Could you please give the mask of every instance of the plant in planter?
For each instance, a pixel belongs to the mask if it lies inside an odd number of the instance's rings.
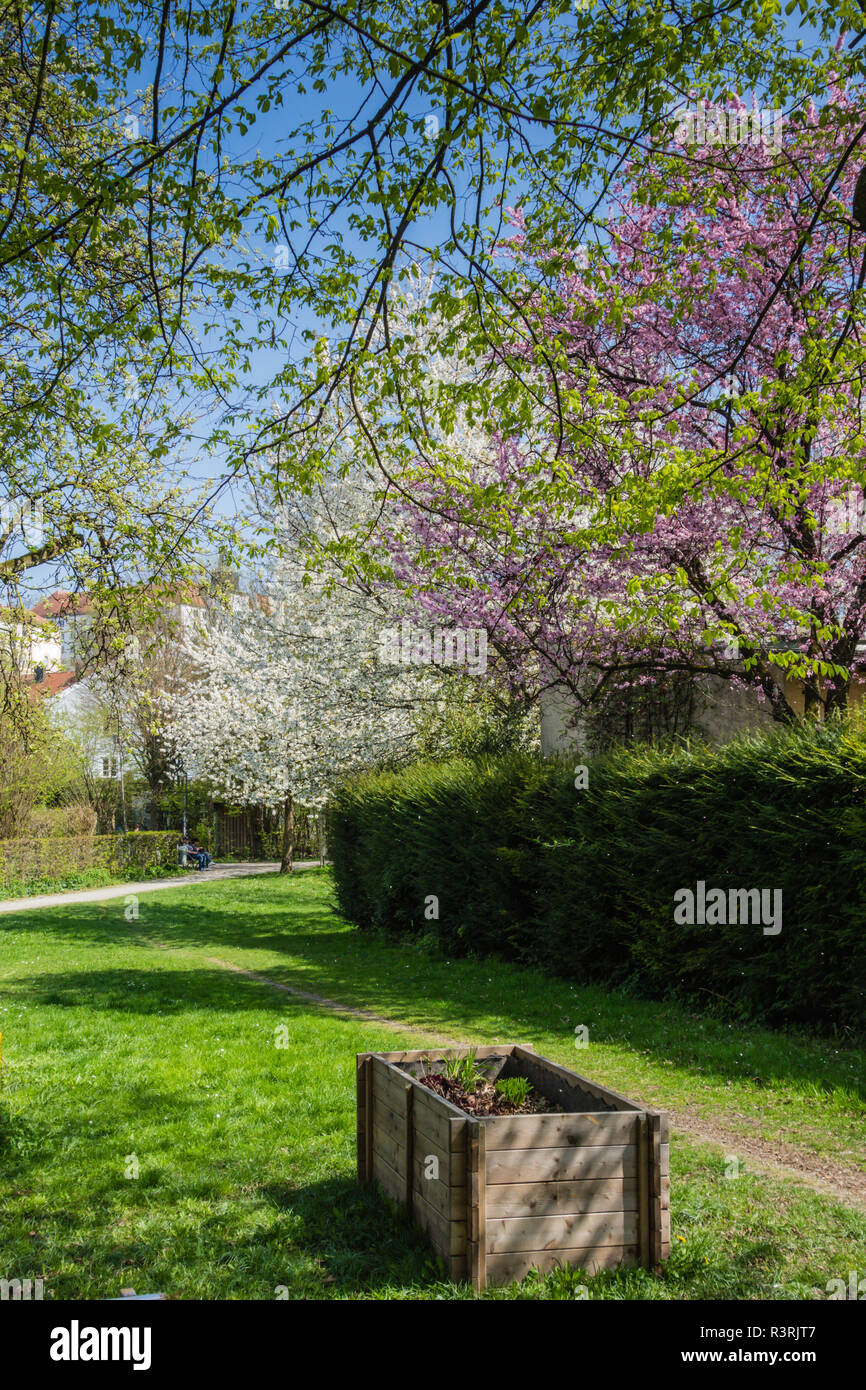
[[[531,1083],[525,1077],[511,1077],[504,1080],[500,1080],[495,1083],[495,1089],[514,1110],[519,1111],[524,1105],[532,1091]]]
[[[522,1277],[531,1269],[570,1265],[591,1270],[639,1264],[653,1268],[669,1255],[669,1154],[667,1114],[643,1107],[517,1044],[472,1049],[358,1055],[358,1179],[377,1182],[387,1195],[405,1204],[445,1261],[451,1279],[471,1279],[477,1288]]]
[[[446,1058],[444,1064],[444,1073],[449,1079],[458,1083],[468,1092],[473,1090],[484,1078],[484,1072],[478,1062],[475,1048],[470,1048],[465,1056]]]
[[[550,1108],[544,1097],[533,1092],[531,1085],[522,1078],[512,1078],[503,1082],[493,1081],[489,1066],[485,1069],[476,1056],[475,1049],[470,1049],[465,1055],[444,1058],[437,1071],[429,1057],[421,1058],[420,1083],[467,1114],[477,1116],[496,1115],[510,1113],[536,1113]]]

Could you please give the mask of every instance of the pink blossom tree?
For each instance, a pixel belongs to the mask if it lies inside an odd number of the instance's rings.
[[[866,668],[866,444],[863,436],[865,235],[851,217],[858,163],[850,155],[864,132],[861,97],[836,90],[822,109],[805,108],[756,142],[737,99],[702,144],[678,143],[675,134],[640,154],[626,171],[591,247],[536,245],[530,215],[513,212],[514,234],[502,251],[512,258],[516,321],[531,326],[500,351],[495,367],[535,383],[522,432],[491,438],[484,458],[450,449],[415,463],[388,533],[395,579],[417,592],[419,605],[460,626],[484,626],[514,685],[534,693],[558,685],[590,705],[613,685],[640,684],[677,670],[754,686],[779,720],[795,719],[788,680],[802,682],[807,716],[845,708],[852,677]]]

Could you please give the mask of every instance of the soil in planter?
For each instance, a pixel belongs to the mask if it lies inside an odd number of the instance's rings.
[[[545,1097],[535,1090],[531,1090],[522,1104],[514,1105],[502,1094],[496,1090],[492,1081],[485,1079],[479,1080],[469,1091],[457,1078],[436,1072],[426,1072],[415,1078],[423,1085],[469,1114],[475,1116],[490,1116],[552,1112],[556,1107]]]

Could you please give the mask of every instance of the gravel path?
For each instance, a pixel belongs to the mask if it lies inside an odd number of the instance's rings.
[[[198,886],[211,882],[267,873],[278,872],[278,862],[257,862],[214,864],[205,871],[189,870],[184,874],[168,878],[109,885],[86,890],[74,890],[53,894],[27,896],[0,901],[0,913],[37,909],[77,903],[92,903],[125,896],[193,885]],[[297,861],[295,868],[317,867],[319,860]]]

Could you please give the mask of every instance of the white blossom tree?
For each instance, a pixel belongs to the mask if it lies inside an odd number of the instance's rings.
[[[309,493],[283,501],[267,519],[267,530],[276,538],[278,553],[237,593],[211,609],[198,634],[187,640],[187,651],[195,670],[172,714],[172,736],[187,765],[233,803],[281,811],[283,820],[282,871],[292,871],[295,804],[321,809],[335,784],[363,767],[407,757],[414,746],[416,705],[435,698],[439,677],[430,667],[398,665],[382,660],[383,637],[396,618],[378,593],[331,555],[318,554],[318,567],[310,567],[313,539],[333,541],[358,520],[360,509],[370,506],[371,492],[366,478],[330,476]],[[259,524],[265,509],[260,499]]]
[[[435,598],[404,582],[393,561],[407,503],[418,495],[412,485],[429,470],[448,469],[455,457],[479,471],[489,470],[490,440],[461,407],[460,388],[481,370],[470,358],[444,358],[436,349],[438,326],[433,320],[420,335],[412,318],[430,294],[430,281],[417,274],[391,312],[392,341],[427,362],[417,400],[398,415],[377,381],[375,365],[349,389],[333,396],[326,414],[310,412],[309,430],[284,437],[270,453],[254,486],[254,505],[240,530],[255,535],[268,559],[227,604],[215,611],[190,653],[198,671],[174,716],[174,739],[188,765],[234,803],[282,811],[284,826],[282,868],[292,867],[294,803],[321,808],[333,786],[362,767],[409,758],[429,742],[430,728],[454,700],[467,709],[467,688],[482,689],[465,662],[455,670],[427,626],[441,618]],[[431,407],[450,391],[454,399],[446,430],[431,432]],[[405,636],[397,642],[396,629],[416,620],[425,624],[407,658]],[[331,352],[324,338],[318,345],[319,369],[328,372]],[[450,649],[465,650],[470,636],[486,640],[487,634],[466,631]],[[384,531],[390,544],[374,546]]]

